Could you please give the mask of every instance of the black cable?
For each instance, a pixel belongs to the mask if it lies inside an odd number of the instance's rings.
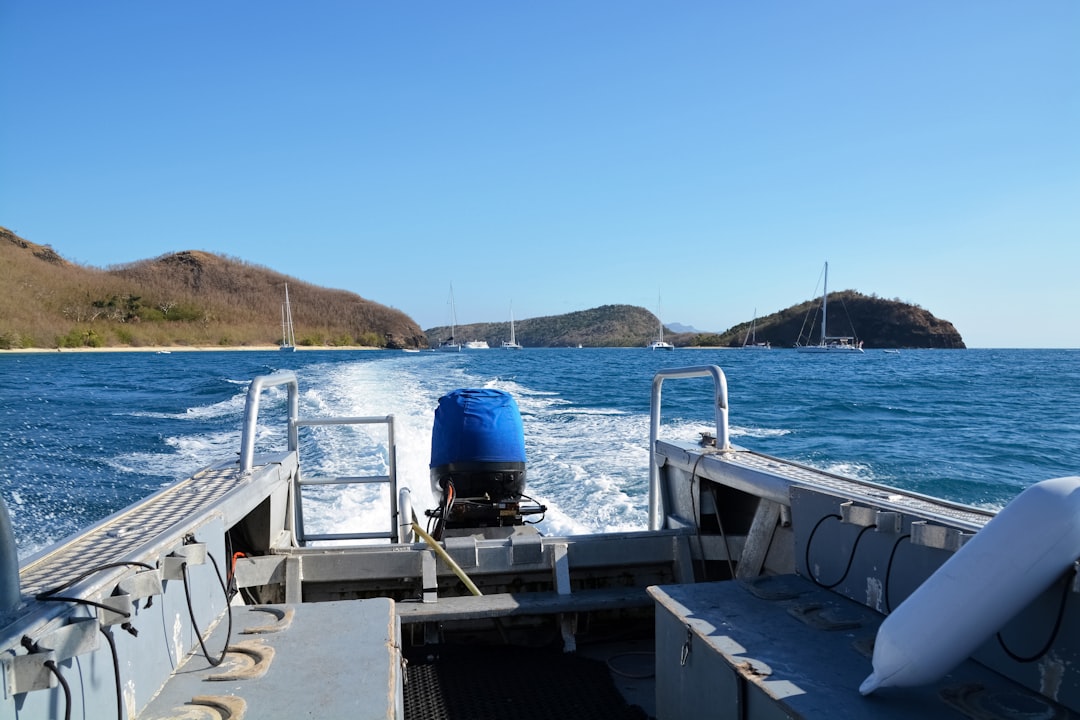
[[[539,509],[540,517],[536,520],[531,521],[527,520],[523,520],[523,524],[537,524],[543,522],[546,517],[546,513],[547,507],[537,501],[532,497],[522,493],[520,497],[536,504]]]
[[[1050,649],[1054,643],[1060,631],[1065,610],[1070,592],[1070,584],[1068,575],[1066,575],[1058,611],[1052,631],[1048,639],[1042,648],[1032,656],[1021,657],[1008,648],[1000,632],[996,633],[997,640],[1002,649],[1010,659],[1020,663],[1030,663],[1042,658]]]
[[[119,659],[115,641],[111,634],[107,632],[104,626],[99,626],[99,631],[105,636],[106,640],[110,647],[114,668],[114,673],[117,702],[117,716],[118,720],[123,720],[123,708],[122,691],[120,674]]]
[[[903,540],[911,538],[910,534],[903,534],[895,542],[890,553],[888,562],[886,568],[884,580],[883,594],[883,598],[886,614],[891,613],[892,609],[889,597],[889,589],[891,574],[894,558],[898,548]]]
[[[49,590],[43,591],[34,597],[38,600],[46,600],[50,596],[75,584],[95,573],[112,568],[136,566],[153,570],[155,567],[146,563],[122,561],[96,566],[82,573],[63,584]]]
[[[42,664],[50,670],[57,679],[63,689],[65,698],[65,705],[64,720],[70,720],[71,716],[71,691],[68,683],[53,660],[48,660]]]
[[[815,525],[808,538],[805,550],[805,562],[809,578],[816,584],[826,589],[831,589],[837,587],[847,576],[852,566],[855,554],[860,541],[866,532],[877,527],[876,524],[863,527],[857,536],[854,543],[845,568],[844,572],[838,580],[831,584],[823,584],[814,576],[812,568],[810,564],[810,550],[813,538],[821,524],[828,518],[842,519],[840,515],[830,514],[821,518]]]
[[[64,716],[65,720],[70,720],[71,714],[71,693],[70,688],[54,660],[47,660],[43,664],[57,679],[64,692],[65,702],[65,712]],[[35,653],[42,652],[41,648],[28,636],[24,635],[21,639],[21,644],[28,653]]]
[[[191,596],[189,579],[187,569],[187,562],[181,562],[181,568],[187,605],[192,626],[204,655],[211,666],[216,667],[222,663],[226,656],[231,639],[232,623],[232,615],[231,604],[228,597],[228,591],[216,560],[212,554],[207,553],[214,566],[221,587],[226,600],[228,626],[224,648],[220,656],[216,659],[211,657],[207,649],[201,632],[197,625]]]

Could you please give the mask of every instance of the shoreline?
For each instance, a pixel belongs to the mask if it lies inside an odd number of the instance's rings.
[[[101,353],[134,352],[170,354],[176,352],[206,352],[251,351],[280,352],[280,347],[276,345],[236,346],[188,346],[155,346],[133,347],[119,346],[101,347],[0,349],[0,355],[13,354],[74,353]],[[371,351],[384,349],[370,346],[357,346],[341,347],[337,346],[303,347],[297,346],[295,352],[320,351]]]

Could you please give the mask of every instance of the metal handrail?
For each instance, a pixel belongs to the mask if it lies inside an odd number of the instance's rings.
[[[661,401],[661,388],[664,380],[711,376],[714,382],[714,395],[716,438],[716,447],[721,450],[731,450],[728,423],[728,403],[726,378],[721,368],[715,365],[678,368],[669,368],[658,371],[654,376],[652,383],[650,412],[649,477],[649,530],[660,530],[659,508],[660,496],[660,470],[656,457],[656,446],[659,434]]]
[[[293,479],[294,519],[297,542],[301,544],[309,540],[343,540],[388,538],[395,542],[398,538],[398,496],[393,416],[328,418],[324,419],[299,419],[299,387],[296,375],[293,371],[282,371],[267,375],[255,376],[247,391],[242,430],[239,467],[241,476],[250,475],[254,466],[254,448],[262,390],[286,384],[288,393],[288,451],[297,453],[297,469]],[[304,480],[301,475],[299,456],[299,428],[303,426],[331,425],[379,424],[384,422],[388,427],[388,474],[376,476],[352,476]],[[369,533],[340,533],[320,535],[305,535],[303,529],[303,516],[301,498],[301,487],[307,485],[341,485],[384,483],[390,484],[391,522],[389,531]]]
[[[298,438],[294,424],[298,416],[299,398],[298,381],[294,371],[283,371],[268,375],[255,376],[249,387],[246,400],[242,430],[240,456],[240,475],[251,474],[254,462],[254,448],[261,394],[265,388],[283,385],[288,385],[288,414],[289,424],[288,445],[289,451],[296,451],[298,447]]]
[[[290,434],[299,432],[299,427],[339,425],[386,424],[388,440],[388,474],[371,476],[342,476],[327,478],[302,478],[299,467],[296,475],[294,496],[297,543],[302,546],[310,541],[387,539],[397,543],[399,530],[396,520],[398,516],[398,493],[396,467],[396,449],[394,431],[394,415],[384,416],[351,417],[316,419],[298,419],[290,421]],[[334,533],[308,534],[304,531],[301,487],[309,486],[377,484],[384,483],[390,485],[390,527],[389,531],[354,533]]]

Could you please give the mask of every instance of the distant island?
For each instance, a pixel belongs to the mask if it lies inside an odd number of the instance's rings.
[[[276,346],[281,344],[280,312],[287,282],[298,346],[313,348],[357,347],[422,349],[436,346],[451,335],[448,325],[423,330],[406,314],[350,292],[318,287],[257,265],[203,251],[181,251],[102,270],[71,263],[50,247],[33,243],[0,226],[0,349],[209,347],[232,348]],[[952,324],[915,305],[847,291],[829,294],[829,331],[846,328],[869,348],[965,348],[962,338]],[[659,319],[647,309],[628,305],[608,305],[561,315],[516,320],[516,340],[526,347],[643,347],[656,338]],[[818,301],[810,301],[755,319],[754,337],[777,348],[790,347],[813,330]],[[749,320],[719,333],[665,331],[665,339],[678,347],[740,347],[747,339]],[[457,341],[484,340],[494,349],[510,336],[509,321],[456,326]]]
[[[853,334],[868,348],[930,348],[963,349],[965,345],[960,335],[950,322],[939,319],[920,307],[895,300],[887,300],[848,290],[830,294],[828,325],[831,331],[846,328],[845,334]],[[515,322],[516,341],[527,347],[643,347],[656,338],[659,319],[647,309],[626,305],[607,305],[598,308],[555,316],[519,320]],[[754,320],[754,337],[759,342],[769,342],[773,348],[792,348],[800,338],[813,337],[820,323],[820,299],[793,306]],[[747,341],[752,321],[747,321],[719,333],[693,332],[675,333],[665,332],[665,339],[678,347],[740,347]],[[509,322],[456,325],[455,334],[458,341],[485,340],[493,349],[509,338]],[[425,330],[428,343],[433,346],[450,337],[450,326],[439,326]]]

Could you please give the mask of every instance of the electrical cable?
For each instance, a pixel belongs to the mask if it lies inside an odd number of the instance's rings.
[[[221,655],[216,659],[211,657],[196,621],[190,589],[188,573],[188,565],[186,561],[180,564],[190,621],[204,655],[211,666],[216,667],[222,663],[226,657],[231,639],[232,626],[233,622],[231,605],[227,587],[222,577],[219,565],[211,553],[207,553],[215,569],[221,587],[226,600],[227,618],[228,623],[225,643]]]
[[[810,550],[814,536],[822,523],[826,520],[832,518],[840,520],[842,516],[835,514],[830,514],[824,516],[818,520],[811,532],[807,540],[804,558],[809,578],[816,584],[825,589],[832,589],[838,586],[847,576],[851,569],[857,548],[864,534],[868,531],[877,527],[876,524],[863,527],[858,534],[852,547],[845,570],[839,579],[833,583],[829,584],[824,584],[814,576],[810,563]]]
[[[707,455],[717,454],[721,451],[714,451],[703,452],[699,455],[692,468],[690,479],[691,485],[691,501],[692,511],[697,527],[697,540],[701,557],[702,577],[703,581],[708,579],[707,564],[703,541],[701,525],[701,519],[698,515],[696,496],[693,486],[694,481],[697,477],[697,468],[703,458]],[[724,546],[726,559],[731,579],[735,578],[736,572],[720,511],[720,506],[715,487],[711,487],[710,492],[716,512],[717,522]]]
[[[996,635],[999,645],[1009,658],[1020,663],[1029,663],[1040,659],[1048,653],[1060,632],[1061,627],[1070,591],[1070,581],[1067,573],[1065,580],[1057,615],[1050,636],[1040,650],[1032,655],[1025,657],[1020,656],[1006,646],[1004,639],[1000,631]]]
[[[70,687],[54,660],[48,660],[42,664],[50,670],[57,679],[63,690],[65,698],[65,705],[64,720],[70,720],[71,716],[71,703],[72,703]]]
[[[523,520],[523,524],[537,524],[545,520],[547,507],[536,500],[532,497],[521,493],[520,497],[536,504],[539,510],[541,516],[536,520]]]
[[[114,674],[117,703],[117,716],[118,720],[123,720],[123,703],[119,659],[115,640],[104,626],[99,626],[99,630],[104,637],[109,645],[114,669]]]
[[[42,664],[55,676],[63,691],[65,700],[65,707],[64,720],[70,720],[71,714],[71,705],[72,701],[70,688],[59,668],[54,660],[47,660]],[[28,636],[24,635],[21,639],[21,644],[28,653],[36,653],[41,652],[41,648]]]
[[[889,595],[889,591],[891,574],[894,558],[898,548],[903,540],[911,538],[910,534],[903,534],[895,542],[890,553],[888,562],[886,568],[884,580],[883,597],[886,613],[891,613],[892,609]]]
[[[87,570],[63,584],[39,593],[34,596],[37,601],[68,602],[95,607],[109,611],[119,612],[109,606],[84,598],[57,595],[57,593],[74,585],[93,574],[109,569],[134,566],[141,567],[152,570],[156,569],[154,566],[140,562],[125,562],[107,563]],[[130,613],[119,613],[126,617],[130,617]]]
[[[71,602],[78,605],[94,607],[118,614],[125,618],[131,618],[131,613],[123,612],[104,604],[84,598],[57,595],[57,593],[76,584],[93,574],[112,568],[136,566],[155,571],[155,566],[140,562],[131,562],[123,561],[96,566],[71,579],[63,584],[35,595],[35,600],[49,602]],[[113,662],[115,683],[117,695],[117,718],[123,718],[123,712],[119,660],[114,638],[106,631],[104,626],[99,625],[99,630],[106,638],[110,646]],[[137,633],[128,621],[120,626],[136,637]],[[66,689],[66,684],[56,668],[54,672]],[[70,706],[70,690],[66,690],[69,700]],[[150,606],[149,599],[146,606]]]

